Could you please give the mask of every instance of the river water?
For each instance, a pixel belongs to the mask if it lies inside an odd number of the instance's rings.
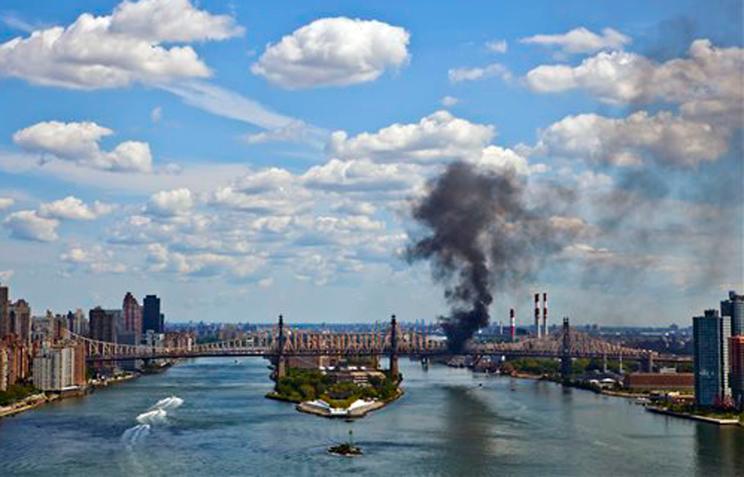
[[[199,359],[183,363],[160,375],[153,375],[98,391],[88,397],[55,403],[0,422],[0,475],[100,475],[108,477],[148,475],[253,476],[335,475],[510,476],[684,476],[744,475],[744,427],[726,428],[648,413],[632,402],[543,382],[474,375],[467,370],[433,366],[426,372],[417,363],[401,362],[406,394],[397,402],[352,424],[297,413],[291,405],[263,398],[271,386],[265,360],[250,358],[235,364],[234,359]],[[350,426],[365,455],[356,459],[327,455],[326,447],[346,440]]]

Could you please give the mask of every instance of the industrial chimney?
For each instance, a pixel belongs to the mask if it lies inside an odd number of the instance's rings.
[[[548,332],[548,326],[547,322],[548,316],[548,310],[547,293],[543,293],[543,319],[542,324],[543,328],[542,335],[547,338]]]
[[[540,336],[540,308],[539,304],[540,294],[535,292],[534,297],[534,319],[535,335],[538,339]]]
[[[513,308],[511,308],[510,311],[510,337],[512,342],[515,341],[516,329],[515,312]]]

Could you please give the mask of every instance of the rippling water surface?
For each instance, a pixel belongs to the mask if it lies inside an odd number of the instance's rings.
[[[416,363],[402,362],[406,395],[394,404],[352,424],[297,413],[291,405],[263,398],[271,386],[265,360],[245,359],[236,365],[233,359],[200,359],[177,365],[164,374],[150,376],[94,393],[89,397],[53,404],[0,422],[0,475],[103,475],[108,477],[146,475],[357,475],[442,475],[465,476],[492,475],[578,476],[603,475],[737,475],[737,469],[744,469],[744,428],[724,428],[651,414],[625,400],[568,389],[549,383],[474,375],[468,371],[434,366],[425,372]],[[328,446],[345,440],[350,427],[366,455],[353,459],[330,456],[325,451]]]

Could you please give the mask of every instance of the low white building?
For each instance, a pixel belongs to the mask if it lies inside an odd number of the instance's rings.
[[[75,387],[74,380],[74,348],[68,347],[62,348],[50,348],[42,349],[33,361],[33,377],[34,387],[43,391],[60,391]]]
[[[152,330],[147,330],[143,337],[143,343],[147,346],[156,348],[160,348],[164,346],[165,337],[165,333],[156,333]]]

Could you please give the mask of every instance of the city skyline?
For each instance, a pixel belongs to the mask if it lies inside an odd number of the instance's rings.
[[[98,2],[31,7],[24,2],[5,2],[0,9],[0,101],[12,114],[0,114],[0,283],[10,286],[13,301],[24,297],[34,315],[95,307],[118,308],[126,291],[141,299],[153,293],[167,303],[168,321],[272,322],[282,312],[291,322],[382,322],[395,312],[403,321],[434,320],[449,309],[425,262],[409,265],[403,252],[422,232],[411,216],[411,205],[448,163],[460,159],[481,171],[513,172],[525,185],[528,200],[540,205],[547,195],[569,190],[573,197],[547,218],[560,246],[512,288],[493,290],[492,322],[507,322],[509,308],[516,308],[518,326],[530,325],[532,293],[548,291],[552,326],[568,315],[573,323],[683,325],[730,290],[743,290],[741,116],[744,51],[736,1],[607,5],[577,2],[561,6],[431,5],[423,16],[415,4],[375,6],[358,3],[305,5],[252,5],[182,1]],[[80,44],[97,45],[86,55],[66,50]]]

